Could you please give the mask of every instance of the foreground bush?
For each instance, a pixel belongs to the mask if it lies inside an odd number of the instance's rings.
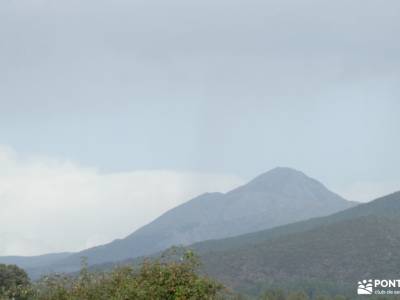
[[[126,300],[134,299],[141,300],[161,299],[165,300],[172,299],[191,299],[195,300],[199,299],[215,299],[222,286],[205,277],[199,276],[196,272],[198,265],[198,261],[193,253],[187,252],[183,256],[176,260],[162,261],[161,259],[153,261],[146,261],[137,269],[130,267],[120,267],[109,273],[97,273],[89,272],[86,266],[84,265],[79,276],[74,277],[68,276],[56,275],[44,278],[39,282],[35,284],[31,287],[31,299],[50,300]]]

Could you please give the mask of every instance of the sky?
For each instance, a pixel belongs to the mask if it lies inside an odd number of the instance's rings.
[[[75,251],[123,237],[169,209],[203,192],[227,191],[276,166],[293,167],[321,181],[329,188],[350,200],[367,201],[400,189],[400,117],[400,2],[396,0],[356,0],[352,1],[300,0],[170,0],[7,0],[0,3],[0,255],[32,255],[50,252]]]

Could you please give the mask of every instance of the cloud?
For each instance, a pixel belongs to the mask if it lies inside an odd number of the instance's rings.
[[[48,252],[75,251],[123,237],[155,218],[167,210],[204,192],[211,191],[226,191],[242,183],[241,179],[232,175],[198,173],[163,170],[143,170],[115,173],[103,173],[94,168],[85,167],[73,162],[42,157],[22,158],[10,148],[1,146],[0,154],[0,255],[35,255]]]

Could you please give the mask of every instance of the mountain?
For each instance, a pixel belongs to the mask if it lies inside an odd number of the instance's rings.
[[[200,241],[228,237],[256,231],[318,216],[327,215],[354,206],[355,202],[350,202],[331,192],[322,184],[299,171],[288,168],[276,168],[257,177],[248,183],[225,194],[219,193],[208,193],[200,196],[167,212],[149,224],[136,231],[124,239],[86,250],[71,256],[61,263],[69,265],[74,264],[80,261],[80,257],[86,256],[91,264],[122,260],[127,258],[148,255],[167,248],[173,245],[187,245]]]
[[[200,254],[204,265],[204,271],[209,275],[218,279],[237,290],[255,294],[266,288],[276,287],[296,289],[306,287],[310,293],[315,293],[319,290],[328,293],[344,293],[354,297],[356,284],[360,280],[373,278],[378,279],[398,278],[398,268],[400,264],[400,257],[397,252],[400,247],[400,191],[365,204],[361,204],[353,208],[325,217],[313,219],[254,233],[226,239],[202,242],[190,246]]]
[[[257,177],[248,183],[227,193],[207,193],[191,200],[167,212],[152,222],[136,231],[124,239],[114,241],[105,245],[88,249],[71,255],[44,267],[48,271],[75,271],[80,265],[81,257],[87,257],[90,264],[98,264],[123,260],[129,258],[152,254],[174,245],[187,245],[210,239],[218,239],[240,235],[315,217],[327,215],[356,205],[356,203],[348,201],[327,189],[324,185],[300,172],[289,168],[276,168]]]

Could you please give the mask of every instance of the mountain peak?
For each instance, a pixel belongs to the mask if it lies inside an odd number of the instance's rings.
[[[275,188],[292,183],[293,184],[303,184],[307,182],[315,184],[321,184],[317,181],[309,177],[302,172],[292,168],[286,167],[277,167],[270,170],[258,176],[252,180],[246,185],[243,187],[249,187],[253,188],[257,186],[262,187],[262,186],[269,187],[274,186]]]
[[[298,176],[306,176],[304,173],[296,169],[288,167],[282,167],[278,166],[264,173],[259,176],[258,177],[266,175],[272,175],[276,176],[278,175],[282,175],[289,176],[287,175]]]

